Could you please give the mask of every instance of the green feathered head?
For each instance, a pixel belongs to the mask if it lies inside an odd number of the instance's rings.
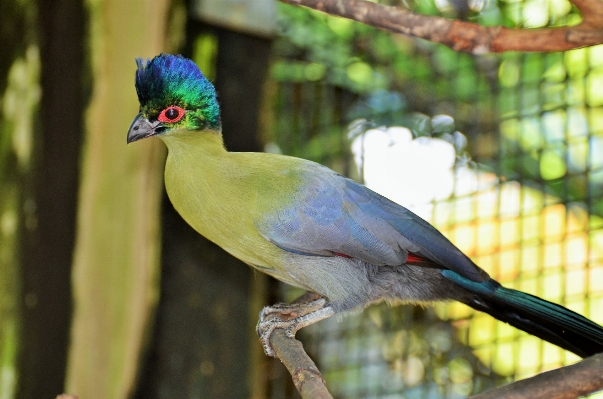
[[[179,55],[162,54],[150,60],[137,59],[137,69],[135,79],[135,84],[140,104],[140,113],[131,125],[128,135],[128,143],[149,136],[167,133],[174,130],[219,130],[221,125],[219,108],[214,87],[201,72],[194,62]],[[147,125],[140,125],[143,120]]]

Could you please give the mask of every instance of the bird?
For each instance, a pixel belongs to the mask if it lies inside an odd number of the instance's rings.
[[[581,315],[562,306],[523,292],[504,287],[492,278],[434,227],[411,211],[356,182],[312,161],[273,153],[228,152],[223,143],[220,109],[215,88],[193,61],[180,55],[161,54],[149,60],[136,59],[135,85],[140,107],[127,133],[127,144],[149,137],[159,137],[168,148],[164,177],[168,197],[181,217],[199,233],[248,265],[283,282],[312,293],[307,302],[266,306],[260,314],[257,332],[267,355],[277,357],[269,338],[276,328],[282,328],[290,338],[300,329],[337,314],[345,314],[380,302],[427,305],[435,302],[458,301],[549,342],[583,357],[603,352],[603,327]]]

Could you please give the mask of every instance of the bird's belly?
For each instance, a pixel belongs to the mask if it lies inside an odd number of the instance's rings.
[[[281,261],[280,250],[257,233],[253,222],[244,219],[238,219],[234,222],[210,217],[194,218],[188,218],[183,215],[185,219],[196,231],[222,248],[237,258],[248,264],[266,268],[272,268]]]
[[[294,270],[304,263],[296,260],[302,256],[284,251],[267,240],[258,233],[253,221],[245,217],[224,217],[225,210],[200,201],[193,204],[180,198],[167,185],[169,197],[175,208],[187,223],[199,233],[235,257],[259,271],[269,275],[285,283],[304,289],[313,291],[314,289],[307,278],[303,278],[305,266],[300,270]],[[318,257],[312,257],[311,261],[318,261]],[[237,215],[232,211],[229,215]]]

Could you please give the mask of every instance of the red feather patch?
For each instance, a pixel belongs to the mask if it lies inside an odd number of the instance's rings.
[[[431,262],[429,259],[416,255],[409,253],[407,259],[406,263],[416,263],[427,262]],[[336,252],[331,252],[336,256],[342,257],[345,258],[351,258],[353,257],[342,253]]]
[[[429,261],[429,260],[423,257],[419,256],[410,253],[408,254],[407,263],[415,263]]]
[[[341,257],[348,258],[352,258],[351,256],[344,254],[336,252],[333,252],[334,255]]]

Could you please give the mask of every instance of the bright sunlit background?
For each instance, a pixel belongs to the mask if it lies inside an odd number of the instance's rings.
[[[577,201],[567,203],[528,184],[500,179],[494,172],[481,170],[465,153],[466,137],[457,131],[438,137],[415,137],[409,128],[396,127],[370,129],[352,138],[351,149],[359,174],[368,187],[408,208],[433,224],[494,278],[506,286],[534,294],[565,306],[603,324],[603,219],[597,215],[589,215],[586,205]],[[459,303],[435,305],[435,313],[439,319],[450,321],[455,331],[438,345],[450,349],[452,339],[469,347],[477,361],[492,368],[493,372],[502,377],[526,378],[539,372],[575,362],[579,357]],[[370,388],[355,385],[354,381],[381,381],[374,390],[392,391],[420,386],[427,377],[425,360],[406,352],[409,338],[393,331],[393,337],[373,335],[372,339],[346,340],[344,352],[364,351],[374,346],[376,353],[367,357],[378,364],[352,373],[353,377],[334,372],[343,392]],[[473,371],[470,361],[455,359],[449,361],[447,369],[453,384],[452,391],[461,396],[469,394],[474,387],[471,382],[480,371]],[[351,316],[350,320],[326,321],[327,326],[316,326],[313,333],[324,339],[338,331],[360,329],[362,316]],[[335,369],[341,366],[342,348],[321,344],[317,354]],[[540,173],[546,176],[555,172],[555,167],[566,167],[563,160],[555,161],[542,157]],[[370,308],[368,319],[379,329],[384,329],[383,315]],[[454,125],[452,118],[439,114],[432,121],[447,119]],[[378,379],[385,375],[391,377],[386,383]],[[595,155],[589,162],[597,162],[599,155]],[[581,127],[567,126],[575,131]]]
[[[588,232],[590,226],[603,223],[599,216],[589,216],[584,206],[578,203],[562,204],[553,196],[546,197],[541,191],[513,182],[500,182],[494,173],[482,171],[463,162],[459,165],[454,145],[442,139],[422,137],[414,139],[409,128],[392,127],[385,129],[371,129],[353,140],[352,149],[367,186],[413,211],[436,226],[491,275],[506,286],[533,293],[566,306],[603,324],[603,231]],[[437,306],[437,314],[444,319],[455,320],[459,338],[465,344],[477,348],[474,352],[485,364],[493,363],[493,370],[502,375],[517,374],[521,377],[534,374],[542,368],[538,359],[543,359],[545,368],[554,368],[578,358],[534,337],[517,332],[514,328],[501,323],[493,329],[493,321],[488,315],[476,314],[468,306],[456,304]],[[497,342],[496,349],[487,346],[493,342]],[[550,168],[546,166],[542,170],[551,173]]]
[[[285,26],[285,37],[306,52],[284,51],[273,67],[273,75],[279,83],[276,99],[275,141],[283,152],[313,158],[361,181],[374,190],[408,208],[429,221],[501,284],[543,297],[603,323],[603,95],[603,46],[552,54],[512,54],[476,58],[422,42],[411,42],[399,37],[388,37],[339,19],[307,12],[304,26]],[[462,397],[508,380],[529,377],[539,372],[577,361],[578,357],[460,304],[440,304],[431,309],[373,307],[359,315],[324,322],[309,329],[307,336],[335,395],[348,398],[397,397]],[[482,4],[480,18],[500,18],[501,12],[511,21],[533,27],[576,23],[576,15],[565,2],[522,2]],[[351,46],[347,66],[328,61],[328,54],[309,50],[310,38],[297,35],[315,20],[324,21],[330,30],[319,33],[333,42],[344,38],[365,47],[361,56]],[[333,126],[340,109],[329,104],[335,102],[348,111],[342,118],[349,126]],[[326,88],[327,82],[343,82],[355,95]],[[288,58],[306,53],[307,63]],[[343,128],[348,132],[346,141],[340,138]]]

